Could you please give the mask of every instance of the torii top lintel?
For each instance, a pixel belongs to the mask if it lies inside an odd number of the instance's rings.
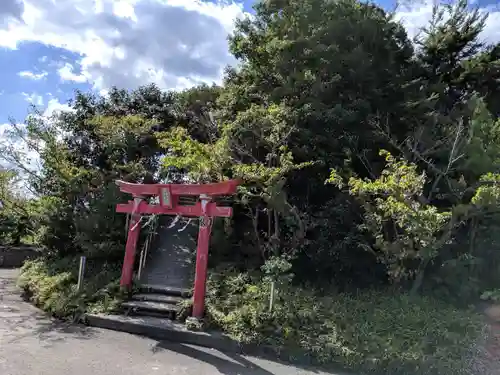
[[[121,180],[117,180],[116,183],[119,187],[121,192],[132,194],[135,197],[142,197],[154,195],[161,195],[166,188],[172,196],[185,195],[199,196],[203,195],[212,196],[231,195],[236,193],[237,187],[240,182],[237,180],[231,180],[217,183],[201,184],[149,184],[129,183]]]
[[[228,217],[232,216],[232,208],[228,207],[219,207],[216,202],[212,202],[211,198],[216,196],[236,194],[237,186],[241,183],[237,180],[231,180],[217,183],[207,184],[146,184],[130,183],[118,180],[116,183],[119,187],[121,192],[128,193],[134,197],[134,201],[130,201],[124,204],[117,204],[116,211],[121,213],[154,214],[179,215],[190,217],[199,217],[204,216],[217,217]],[[199,196],[201,200],[192,205],[185,205],[179,204],[179,197],[183,195]],[[143,198],[154,195],[159,196],[160,200],[159,205],[146,203]]]

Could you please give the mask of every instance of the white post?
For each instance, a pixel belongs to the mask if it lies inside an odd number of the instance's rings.
[[[83,281],[85,269],[86,262],[86,258],[85,256],[81,256],[80,258],[80,262],[78,278],[77,290],[80,292],[83,286]]]
[[[275,293],[275,282],[274,279],[271,283],[270,299],[269,302],[269,312],[272,312],[274,307]]]
[[[145,254],[144,255],[146,245],[145,245],[142,250],[140,254],[139,266],[137,275],[137,279],[140,280],[141,278],[142,273],[143,265]]]

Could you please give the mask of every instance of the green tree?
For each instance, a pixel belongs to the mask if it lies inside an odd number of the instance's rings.
[[[152,182],[157,179],[159,156],[163,151],[157,143],[154,133],[170,127],[175,122],[173,96],[160,90],[154,86],[145,86],[131,92],[124,90],[112,89],[108,97],[99,97],[92,94],[76,93],[75,99],[70,104],[70,111],[59,113],[48,119],[35,111],[26,120],[26,127],[14,127],[14,135],[33,153],[37,153],[41,163],[39,170],[30,170],[28,175],[32,192],[39,197],[51,197],[41,205],[50,211],[43,214],[44,228],[42,242],[48,250],[63,255],[85,251],[88,255],[105,256],[123,252],[125,217],[114,213],[114,205],[122,198],[113,183],[117,179],[139,182]],[[19,151],[9,147],[6,152],[21,170],[26,170],[26,164]]]
[[[32,242],[37,226],[33,219],[35,206],[33,200],[25,197],[20,192],[22,186],[19,176],[14,170],[6,169],[0,169],[0,244],[9,245],[18,245],[28,241]]]
[[[286,106],[254,106],[239,114],[234,122],[228,123],[218,128],[220,135],[213,143],[205,143],[192,139],[185,128],[177,128],[169,132],[159,133],[160,144],[168,151],[163,160],[164,167],[174,166],[186,170],[194,181],[203,182],[219,181],[229,178],[240,178],[244,183],[240,191],[240,203],[248,213],[249,223],[253,229],[252,237],[259,253],[266,259],[271,255],[279,255],[288,245],[288,250],[292,250],[289,242],[285,245],[280,221],[292,223],[300,230],[293,235],[286,234],[295,241],[304,236],[301,219],[296,209],[286,198],[285,186],[287,177],[290,173],[310,165],[310,163],[296,164],[287,148],[288,141],[295,128],[289,127],[290,119],[286,117],[291,113]],[[262,220],[259,216],[266,216],[266,230],[262,230]]]
[[[385,150],[380,153],[386,160],[386,167],[378,178],[374,180],[366,180],[354,177],[350,178],[347,184],[349,193],[359,200],[365,211],[363,229],[368,231],[374,238],[373,249],[378,252],[380,261],[387,265],[389,275],[394,282],[401,282],[407,280],[415,280],[413,290],[417,291],[421,286],[426,268],[439,254],[440,250],[453,235],[454,223],[452,219],[452,211],[440,210],[436,207],[422,202],[420,198],[424,193],[424,188],[426,181],[425,173],[419,173],[416,165],[410,164],[403,160],[398,160]],[[328,181],[342,188],[344,184],[339,174],[333,170]]]

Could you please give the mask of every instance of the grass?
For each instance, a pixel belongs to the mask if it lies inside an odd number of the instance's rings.
[[[480,317],[472,311],[458,309],[448,304],[429,297],[412,297],[403,293],[392,293],[388,291],[368,291],[352,294],[317,295],[314,291],[284,284],[278,288],[274,310],[269,312],[270,283],[244,274],[226,274],[220,278],[212,278],[209,289],[208,308],[211,324],[222,329],[235,339],[242,342],[272,346],[277,352],[284,350],[290,353],[299,353],[318,363],[336,363],[359,373],[448,375],[468,374],[471,354],[484,329]]]

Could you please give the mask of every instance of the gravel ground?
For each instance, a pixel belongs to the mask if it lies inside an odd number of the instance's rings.
[[[149,375],[153,374],[170,375],[222,375],[322,375],[333,374],[245,356],[227,355],[213,350],[187,345],[160,342],[128,334],[62,323],[48,318],[32,305],[21,300],[15,282],[18,270],[0,269],[0,375]]]
[[[465,375],[500,375],[500,309],[497,309],[499,314],[496,318],[488,305],[477,306],[477,311],[483,315],[485,327],[482,335],[479,339],[477,343],[470,348],[462,373]]]
[[[476,364],[477,374],[486,375],[500,375],[500,323],[488,321],[488,328],[484,342],[481,346],[479,344],[477,366]]]

